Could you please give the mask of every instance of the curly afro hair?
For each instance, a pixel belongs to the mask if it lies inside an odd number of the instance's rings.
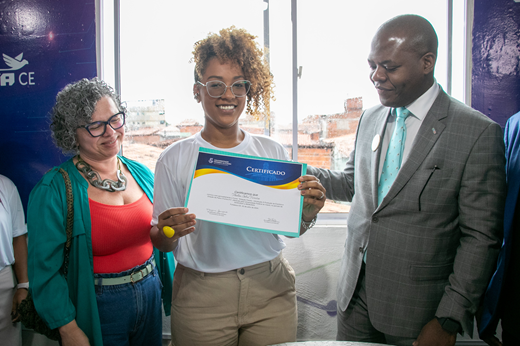
[[[83,79],[65,86],[56,96],[56,102],[52,110],[50,127],[56,146],[60,148],[64,154],[78,154],[78,145],[76,139],[76,130],[80,127],[90,123],[97,103],[100,99],[107,96],[111,98],[120,112],[126,112],[126,108],[121,102],[119,97],[109,85],[96,77],[91,79]]]
[[[195,77],[195,82],[201,81],[210,60],[215,57],[222,63],[230,62],[238,65],[243,71],[246,79],[251,82],[250,90],[247,96],[246,111],[249,114],[258,119],[262,114],[269,115],[270,100],[275,98],[272,95],[274,86],[273,77],[266,63],[264,62],[262,50],[258,47],[255,41],[256,36],[249,34],[245,29],[238,29],[233,26],[220,30],[219,34],[210,33],[207,38],[199,41],[194,44],[193,56],[192,60],[196,64],[194,73]]]

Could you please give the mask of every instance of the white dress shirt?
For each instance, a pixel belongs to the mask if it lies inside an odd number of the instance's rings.
[[[422,95],[410,104],[405,107],[412,113],[406,118],[405,122],[407,131],[401,166],[404,165],[410,153],[413,146],[413,142],[421,126],[423,121],[437,97],[440,90],[438,83],[434,81],[433,85]],[[383,137],[379,166],[379,178],[381,175],[387,150],[394,130],[396,118],[395,110],[392,109]]]

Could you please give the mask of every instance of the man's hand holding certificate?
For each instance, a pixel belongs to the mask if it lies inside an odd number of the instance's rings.
[[[298,188],[302,182],[298,179],[306,173],[306,164],[301,163],[260,158],[213,150],[200,147],[199,155],[192,180],[186,204],[191,213],[196,214],[198,219],[267,232],[299,237],[303,202],[303,196]]]

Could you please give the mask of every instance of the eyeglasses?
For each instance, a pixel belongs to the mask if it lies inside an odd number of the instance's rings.
[[[209,95],[214,98],[218,98],[224,95],[228,87],[232,90],[231,91],[235,97],[244,97],[248,92],[250,88],[251,84],[248,80],[241,80],[234,82],[231,86],[227,86],[224,82],[216,80],[212,80],[204,84],[199,81],[196,82],[203,86],[205,86]]]
[[[106,131],[107,123],[112,129],[116,130],[124,126],[125,122],[125,112],[120,112],[108,118],[108,121],[99,121],[88,124],[83,126],[89,133],[93,137],[98,137],[103,135]]]

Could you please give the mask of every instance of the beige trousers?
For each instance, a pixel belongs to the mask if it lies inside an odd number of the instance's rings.
[[[204,273],[178,265],[176,269],[174,278],[171,316],[172,346],[213,346],[234,345],[244,346],[265,345],[296,341],[297,321],[297,313],[294,271],[281,253],[276,259],[255,265],[221,273]]]
[[[15,292],[15,281],[13,271],[11,266],[6,266],[0,272],[0,345],[21,346],[21,324],[20,322],[13,324],[11,321],[11,312],[13,300],[13,296]]]

